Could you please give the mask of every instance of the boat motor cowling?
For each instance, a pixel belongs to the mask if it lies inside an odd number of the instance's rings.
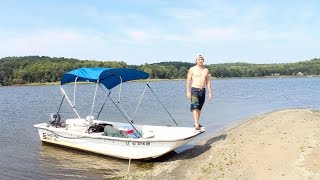
[[[50,119],[49,120],[50,124],[56,126],[60,124],[61,118],[60,114],[52,113],[50,115]]]

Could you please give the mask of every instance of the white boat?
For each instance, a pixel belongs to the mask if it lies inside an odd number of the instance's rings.
[[[205,129],[197,130],[193,127],[179,127],[175,120],[172,118],[176,126],[162,126],[135,124],[122,107],[120,102],[116,102],[109,96],[112,88],[122,84],[123,82],[140,79],[149,79],[149,74],[139,70],[124,68],[81,68],[69,72],[63,75],[60,86],[63,96],[58,112],[51,115],[51,120],[47,123],[42,123],[34,125],[38,130],[41,141],[54,144],[96,153],[123,159],[149,159],[156,158],[169,152],[187,143],[200,134],[205,132]],[[73,103],[70,100],[66,92],[63,88],[63,84],[74,83],[75,87],[78,82],[89,82],[96,83],[96,88],[93,100],[91,114],[84,118],[81,118]],[[93,109],[98,87],[109,90],[107,97],[113,103],[126,119],[128,123],[98,120],[99,114],[96,119],[92,114]],[[65,99],[72,108],[76,116],[75,118],[62,120],[60,113],[61,105]],[[157,98],[160,101],[147,82],[146,85]],[[169,114],[172,117],[165,107],[161,104]],[[144,96],[142,92],[141,99]],[[76,88],[73,89],[75,94]],[[121,92],[119,90],[119,97]]]

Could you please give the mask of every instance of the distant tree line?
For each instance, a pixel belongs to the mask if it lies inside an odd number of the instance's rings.
[[[0,59],[0,85],[5,86],[10,85],[32,83],[36,83],[55,82],[59,81],[64,73],[77,68],[84,67],[118,67],[123,68],[128,66],[125,62],[107,61],[108,62],[97,61],[87,61],[89,60],[81,61],[76,59],[68,58],[54,58],[43,56],[27,56],[25,57],[8,57]]]
[[[320,75],[320,59],[313,59],[311,60],[298,62],[296,63],[287,63],[265,64],[259,64],[239,63],[235,63],[213,64],[207,66],[212,76],[221,78],[226,77],[253,77],[276,76],[285,76],[308,75]]]
[[[84,67],[99,67],[122,68],[132,68],[142,70],[150,74],[151,78],[162,79],[182,79],[186,78],[189,68],[194,65],[194,63],[180,62],[164,62],[151,64],[137,65],[129,65],[122,61],[106,61],[84,60],[80,60],[71,58],[39,56],[27,56],[23,57],[6,57],[0,59],[0,85],[5,86],[32,83],[37,83],[58,82],[64,73],[77,68]],[[224,78],[225,77],[252,77],[275,76],[302,75],[320,75],[320,59],[312,59],[312,60],[293,63],[265,64],[234,63],[214,64],[207,65],[208,68],[212,77]]]

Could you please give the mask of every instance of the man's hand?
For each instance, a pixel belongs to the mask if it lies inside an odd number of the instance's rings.
[[[209,92],[209,100],[210,102],[213,98],[213,96],[212,92]]]
[[[191,99],[191,93],[189,92],[187,92],[186,95],[188,99]]]

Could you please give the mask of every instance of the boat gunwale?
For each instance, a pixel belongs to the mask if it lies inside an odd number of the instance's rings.
[[[136,142],[147,142],[145,141],[152,142],[171,142],[184,141],[195,137],[205,132],[205,130],[203,131],[197,131],[198,133],[192,135],[185,138],[176,139],[172,140],[165,140],[167,139],[160,140],[152,138],[125,138],[117,137],[105,136],[101,135],[101,137],[95,136],[93,136],[87,133],[89,135],[83,135],[75,131],[72,131],[76,133],[72,135],[79,136],[77,137],[66,137],[62,135],[58,134],[49,128],[53,126],[46,127],[36,126],[41,124],[37,124],[36,123],[35,127],[39,129],[43,129],[48,131],[58,136],[68,139],[80,139],[85,138],[111,140],[124,141],[128,141],[128,140]],[[70,130],[55,128],[60,132],[70,132]],[[44,123],[40,123],[42,124]]]

